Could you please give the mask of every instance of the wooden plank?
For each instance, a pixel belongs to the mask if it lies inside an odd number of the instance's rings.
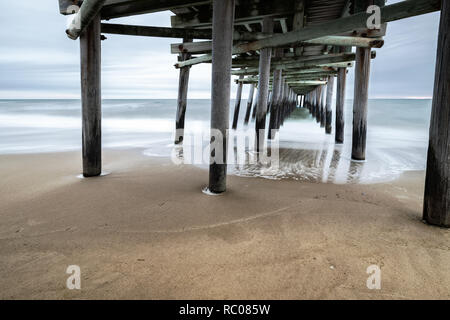
[[[187,52],[195,54],[196,53],[207,53],[211,52],[212,48],[212,42],[210,41],[200,41],[202,42],[184,43],[177,43],[171,44],[171,53],[174,54],[178,54],[182,52]]]
[[[91,21],[81,35],[80,40],[81,74],[81,90],[82,112],[82,147],[83,169],[83,177],[89,177],[97,176],[101,175],[102,161],[101,121],[101,56],[100,23],[100,16],[96,15]]]
[[[305,41],[304,43],[311,44],[325,45],[340,46],[351,46],[369,48],[381,48],[384,44],[384,40],[381,38],[369,38],[350,36],[327,36],[319,38]]]
[[[428,155],[427,164],[424,201],[423,216],[424,220],[431,224],[443,227],[450,228],[450,190],[449,186],[450,176],[450,73],[450,1],[442,1],[442,7],[438,39],[436,69],[430,126]]]
[[[154,37],[175,38],[200,39],[212,39],[212,29],[198,29],[176,28],[155,27],[145,26],[102,23],[101,27],[102,29],[102,33],[124,35],[141,36]]]
[[[211,0],[151,0],[135,0],[122,3],[108,5],[103,8],[101,12],[102,19],[108,19],[117,18],[135,15],[157,12],[198,5],[207,4],[211,2]]]
[[[356,53],[355,78],[354,94],[353,117],[352,153],[352,160],[365,160],[366,156],[367,121],[368,103],[368,96],[370,72],[370,49],[362,48],[357,48]]]
[[[138,36],[155,37],[174,38],[203,39],[212,39],[212,29],[173,28],[132,25],[106,23],[102,23],[102,33]],[[252,33],[251,32],[233,31],[233,39],[237,41],[254,41],[266,37],[265,34],[256,32]],[[195,46],[192,44],[185,44],[188,46]]]
[[[329,45],[338,46],[350,46],[372,48],[380,48],[384,45],[384,40],[380,39],[366,38],[359,37],[341,36],[328,36],[320,38],[307,41],[304,43],[313,44]],[[171,54],[178,54],[182,52],[199,53],[207,53],[211,52],[212,45],[211,41],[201,41],[203,42],[183,43],[177,43],[171,44]],[[260,35],[262,36],[262,32]]]
[[[211,141],[215,141],[217,148],[222,147],[221,150],[211,149],[211,162],[209,170],[209,192],[216,193],[221,193],[226,191],[227,164],[227,137],[229,125],[230,84],[231,80],[231,76],[230,72],[231,68],[233,36],[233,25],[235,0],[222,0],[213,2],[213,34],[212,81],[211,100],[212,104],[211,109],[211,130],[213,133],[217,131],[221,133],[222,137],[217,137],[212,134]],[[217,141],[221,138],[224,141]]]
[[[289,71],[286,74],[290,75],[314,73],[329,72],[337,72],[335,71],[330,71],[330,68],[325,67],[315,68],[312,67],[298,70],[293,70],[293,69]],[[247,69],[236,70],[232,70],[231,73],[233,75],[257,75],[258,73],[258,68],[245,68]]]

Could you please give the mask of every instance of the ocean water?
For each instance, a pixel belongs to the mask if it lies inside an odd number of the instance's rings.
[[[337,183],[371,183],[392,180],[399,176],[404,171],[425,169],[429,121],[431,110],[431,100],[369,100],[367,160],[363,162],[351,162],[351,142],[352,100],[347,100],[345,107],[345,141],[343,145],[334,145],[334,135],[326,135],[324,131],[309,114],[306,109],[297,109],[279,131],[279,162],[276,170],[264,170],[259,166],[243,161],[229,166],[229,173],[244,176],[259,176],[272,179],[291,179]],[[196,137],[200,137],[202,143],[207,145],[209,134],[210,100],[189,100],[186,115],[186,136],[184,147],[175,147],[173,143],[175,122],[176,100],[104,100],[102,111],[103,148],[140,148],[145,155],[152,157],[171,157],[183,160],[192,150]],[[81,149],[81,103],[77,100],[0,100],[0,154],[36,153],[69,151]],[[245,159],[252,156],[252,143],[248,142],[244,147],[238,138],[230,138],[229,155],[230,159],[241,157]],[[247,135],[253,140],[254,121],[247,126],[242,125],[247,102],[243,100],[241,104],[240,120],[236,136]],[[233,100],[230,105],[230,123],[234,107]],[[197,164],[206,168],[208,164]]]

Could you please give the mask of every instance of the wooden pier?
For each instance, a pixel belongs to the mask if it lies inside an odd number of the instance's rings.
[[[72,25],[65,31],[70,39],[81,39],[81,69],[83,120],[83,175],[88,177],[101,175],[101,33],[149,37],[163,37],[179,39],[169,48],[178,58],[175,65],[180,71],[177,111],[174,127],[176,131],[175,144],[182,144],[185,125],[185,115],[189,110],[187,95],[190,69],[200,63],[212,63],[211,129],[220,132],[224,148],[220,163],[212,162],[210,166],[209,192],[220,193],[226,191],[226,151],[230,109],[230,83],[233,76],[238,87],[231,129],[236,129],[240,123],[255,126],[256,139],[255,148],[257,152],[264,152],[265,139],[272,139],[284,122],[297,107],[305,107],[324,129],[325,134],[334,134],[332,129],[334,90],[336,86],[335,126],[334,132],[336,144],[344,143],[344,108],[347,73],[354,67],[355,77],[353,109],[352,156],[353,160],[366,160],[367,119],[371,60],[376,58],[376,50],[383,46],[388,22],[441,10],[434,96],[431,121],[424,208],[424,219],[432,224],[450,228],[450,190],[449,185],[450,165],[449,94],[450,84],[450,4],[448,0],[406,0],[387,6],[384,0],[208,0],[59,0],[60,14],[75,14]],[[114,24],[111,19],[169,10],[173,13],[170,28]],[[244,85],[251,86],[244,119],[239,119],[242,91]],[[378,26],[372,23],[377,12],[380,13]],[[266,118],[269,118],[269,126],[266,133]]]

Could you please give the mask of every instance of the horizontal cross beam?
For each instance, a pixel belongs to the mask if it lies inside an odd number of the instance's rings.
[[[157,27],[148,26],[130,25],[106,23],[102,23],[102,32],[109,34],[127,35],[153,37],[197,39],[212,39],[212,29],[201,29],[179,28]],[[239,32],[235,31],[233,37],[235,40],[242,41],[252,41],[266,37],[267,35],[263,33]],[[198,44],[202,42],[194,42]]]
[[[330,45],[337,46],[344,46],[346,47],[351,46],[369,48],[381,48],[384,44],[384,40],[380,39],[368,38],[357,37],[341,36],[327,36],[320,38],[306,41],[303,43],[310,44]],[[171,54],[188,53],[207,53],[211,52],[212,46],[212,41],[205,41],[203,42],[197,42],[177,43],[171,44]]]

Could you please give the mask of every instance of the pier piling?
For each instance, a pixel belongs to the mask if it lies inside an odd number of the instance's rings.
[[[370,72],[371,55],[370,48],[357,48],[356,51],[355,78],[354,94],[353,117],[352,153],[352,160],[365,160],[366,156],[366,146],[367,124],[368,100],[368,95]]]
[[[342,144],[344,141],[344,135],[345,123],[344,116],[345,94],[346,86],[347,68],[338,68],[337,89],[336,104],[335,137],[335,142],[338,144]]]
[[[450,176],[450,92],[450,1],[443,1],[442,6],[439,31],[435,80],[430,127],[425,189],[423,215],[423,219],[431,224],[443,227],[450,227],[450,190],[449,186]]]
[[[234,12],[235,0],[222,0],[220,1],[213,1],[213,17],[212,64],[212,81],[211,100],[212,104],[211,111],[211,127],[212,131],[220,131],[223,138],[222,159],[218,159],[220,163],[217,163],[217,159],[214,159],[216,150],[211,150],[212,163],[210,164],[209,177],[209,191],[213,193],[221,193],[226,191],[227,157],[227,131],[229,127],[229,114],[230,92],[233,36]],[[218,137],[211,136],[211,140],[217,139]]]
[[[180,68],[179,80],[178,95],[177,103],[176,124],[176,131],[175,144],[181,144],[184,138],[185,118],[186,109],[187,103],[187,98],[188,86],[190,70],[191,66],[184,67]],[[191,59],[191,54],[187,53],[180,53],[180,60],[183,61]],[[184,39],[183,42],[185,43],[192,42],[192,39]]]
[[[256,113],[256,121],[255,125],[256,137],[255,141],[256,145],[256,152],[262,151],[264,147],[265,129],[266,116],[268,96],[270,75],[271,59],[271,48],[266,48],[260,50],[259,67],[258,98],[258,101]],[[265,17],[263,20],[263,24],[262,31],[269,34],[273,32],[273,19],[270,17]]]
[[[326,134],[331,134],[332,132],[332,103],[334,88],[334,76],[329,76],[331,77],[328,77],[327,91],[326,106],[325,124]]]
[[[237,129],[238,120],[239,116],[241,100],[243,86],[243,82],[238,82],[238,87],[236,95],[235,107],[233,119],[232,129],[235,130]],[[245,77],[242,75],[238,78],[242,80]]]
[[[82,147],[83,169],[83,176],[87,177],[100,176],[102,168],[102,148],[101,125],[101,44],[100,21],[100,15],[96,15],[85,29],[80,36],[81,77],[82,122]]]
[[[244,121],[244,125],[247,125],[249,121],[251,113],[253,101],[254,94],[254,90],[255,86],[253,82],[250,86],[249,94],[247,102],[247,107],[245,116]]]
[[[268,139],[272,139],[274,138],[273,134],[277,124],[277,118],[279,114],[279,99],[282,87],[282,69],[277,69],[273,71],[273,80],[272,101],[270,114],[269,125],[268,135]],[[275,58],[281,58],[283,54],[283,50],[278,48],[275,52]]]

